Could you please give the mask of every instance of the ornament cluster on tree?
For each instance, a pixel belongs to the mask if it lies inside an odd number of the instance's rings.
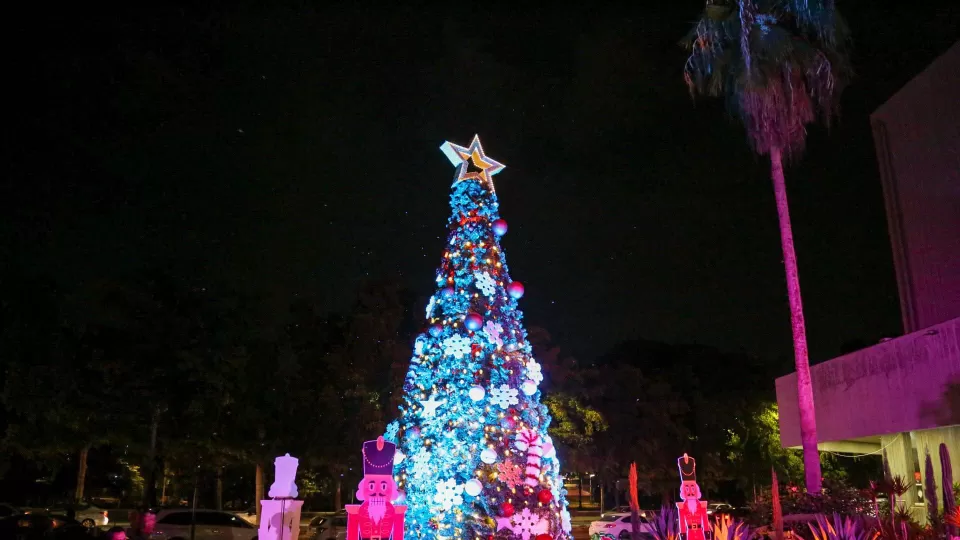
[[[452,209],[446,247],[435,282],[436,289],[427,306],[424,330],[415,342],[414,353],[404,385],[404,399],[397,422],[388,427],[386,438],[397,442],[400,451],[411,458],[399,461],[395,467],[396,481],[407,496],[407,537],[426,539],[473,539],[572,540],[559,463],[547,430],[551,417],[540,399],[541,367],[532,356],[517,301],[524,295],[524,286],[510,277],[500,241],[509,228],[500,216],[492,178],[504,166],[486,156],[476,136],[468,147],[445,143],[441,148],[457,169],[450,198]]]

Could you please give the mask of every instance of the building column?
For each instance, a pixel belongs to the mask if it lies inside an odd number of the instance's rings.
[[[914,476],[914,453],[911,442],[911,435],[908,431],[904,433],[881,436],[881,447],[885,448],[884,455],[892,476],[902,478],[911,488],[902,498],[906,508],[910,509],[917,500],[916,494],[912,488],[915,481]]]
[[[933,468],[934,476],[933,480],[937,487],[938,499],[938,506],[942,509],[943,505],[942,494],[942,468],[939,453],[939,445],[944,442],[950,452],[950,460],[953,472],[955,470],[954,482],[960,481],[960,430],[960,425],[912,432],[911,434],[916,442],[916,449],[921,462],[920,469],[924,485],[926,485],[925,455],[929,451]]]

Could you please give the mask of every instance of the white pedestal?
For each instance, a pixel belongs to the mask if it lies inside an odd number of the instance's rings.
[[[300,529],[300,518],[303,501],[294,499],[272,499],[261,501],[261,513],[258,540],[298,540]]]

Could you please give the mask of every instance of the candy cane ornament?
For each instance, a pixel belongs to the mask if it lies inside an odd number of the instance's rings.
[[[542,439],[536,432],[531,429],[523,429],[518,432],[515,442],[515,445],[518,450],[527,452],[525,475],[525,484],[532,487],[536,487],[540,482],[539,478],[541,469],[541,459],[543,455],[542,443]]]

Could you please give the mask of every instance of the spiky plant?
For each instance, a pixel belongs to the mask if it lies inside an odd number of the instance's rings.
[[[784,536],[784,528],[782,508],[780,498],[778,477],[774,468],[772,470],[771,504],[772,507],[773,521],[775,536],[775,540],[783,540]]]
[[[632,540],[640,540],[639,506],[638,497],[638,475],[635,461],[630,465],[629,478],[630,491],[629,496],[629,503],[631,511],[631,536]]]
[[[662,506],[661,510],[651,519],[649,520],[650,532],[654,540],[679,540],[677,525],[676,509],[668,506]]]
[[[926,501],[928,517],[928,521],[933,528],[937,528],[939,524],[939,510],[937,485],[934,476],[934,468],[931,456],[928,449],[925,453],[924,482],[924,493]]]
[[[749,526],[743,522],[731,519],[716,519],[713,528],[713,540],[750,540],[753,536],[753,532]]]
[[[822,514],[818,514],[816,524],[812,523],[808,524],[812,534],[812,540],[874,540],[879,536],[879,532],[868,529],[864,524],[862,520],[849,517],[844,517],[834,513],[831,519]]]
[[[957,507],[954,491],[951,457],[947,446],[944,442],[939,445],[939,453],[942,474],[941,481],[943,501],[944,515],[949,515],[955,511]],[[958,530],[954,525],[949,525],[947,531],[950,536],[957,536]]]
[[[960,507],[956,507],[950,512],[945,514],[944,518],[946,523],[953,527],[960,527]]]
[[[729,109],[745,126],[749,143],[755,152],[769,156],[778,212],[791,316],[798,384],[798,401],[807,493],[820,494],[822,480],[817,444],[815,411],[798,274],[783,171],[783,159],[799,155],[805,146],[806,126],[819,118],[828,126],[839,107],[839,98],[851,75],[846,53],[848,30],[830,0],[708,0],[706,10],[683,42],[691,53],[684,67],[684,77],[692,96],[702,95],[724,98]]]
[[[898,514],[901,519],[901,523],[906,523],[909,519],[909,514],[904,518],[903,513],[907,511],[902,505],[898,506],[898,498],[905,494],[909,490],[909,486],[904,479],[904,478],[898,475],[890,479],[888,485],[890,492],[889,491],[891,526],[895,533],[897,529],[897,520]]]

